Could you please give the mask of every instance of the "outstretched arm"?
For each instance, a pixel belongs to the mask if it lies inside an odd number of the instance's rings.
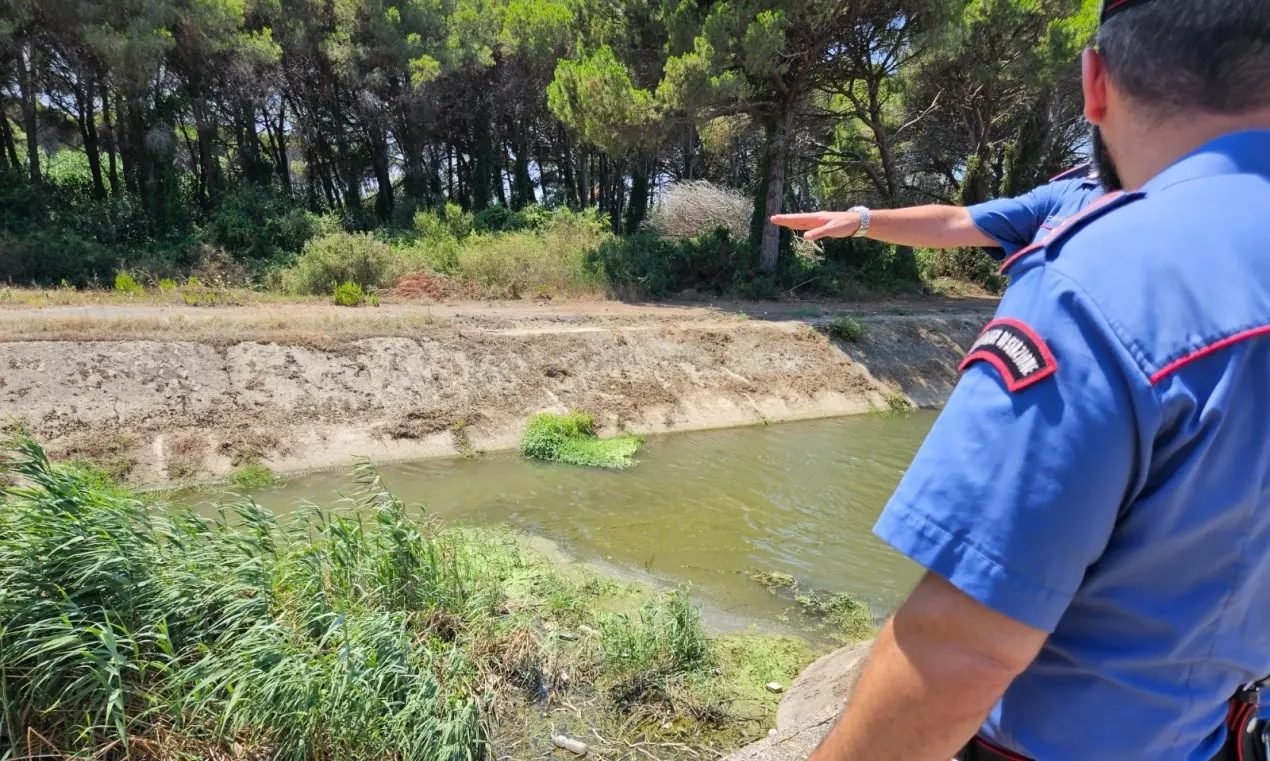
[[[968,210],[963,207],[940,205],[924,205],[906,208],[870,210],[870,229],[865,237],[893,244],[926,248],[994,247],[1000,244],[976,227]],[[811,241],[829,237],[848,237],[854,234],[860,225],[859,215],[853,212],[826,212],[775,215],[771,220],[774,224],[805,232],[803,237]]]
[[[1009,618],[972,599],[938,575],[928,574],[881,632],[843,718],[807,761],[948,761],[971,739],[1012,680],[1034,659],[1048,635]]]

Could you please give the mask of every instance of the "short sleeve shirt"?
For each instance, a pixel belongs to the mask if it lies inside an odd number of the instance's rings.
[[[990,256],[999,260],[1012,256],[1022,249],[1045,238],[1103,194],[1097,179],[1083,171],[1073,176],[1068,173],[1021,196],[997,199],[967,207],[973,222],[979,230],[997,242],[997,247],[985,249]]]
[[[1270,225],[1270,130],[1230,134],[1185,157],[1134,193],[1107,196],[1052,238],[1010,264],[1011,287],[963,364],[962,378],[874,529],[880,537],[975,600],[1050,635],[1038,658],[1012,684],[980,732],[987,740],[1039,761],[1208,761],[1223,741],[1225,705],[1238,686],[1270,674]],[[1204,225],[1176,225],[1178,217],[1206,220]]]

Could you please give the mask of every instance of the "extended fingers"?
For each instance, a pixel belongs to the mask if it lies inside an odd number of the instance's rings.
[[[779,214],[771,217],[771,222],[776,225],[798,230],[809,230],[826,225],[830,221],[825,215],[817,213],[800,213],[798,214]]]

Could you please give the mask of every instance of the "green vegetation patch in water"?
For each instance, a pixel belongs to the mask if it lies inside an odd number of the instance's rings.
[[[268,488],[280,485],[283,481],[277,474],[265,465],[257,462],[249,462],[230,472],[226,478],[229,484],[240,489],[255,489]]]
[[[521,717],[581,704],[576,727],[603,727],[614,748],[660,738],[687,750],[661,758],[697,757],[694,747],[733,748],[765,727],[775,703],[736,708],[734,697],[754,693],[753,682],[810,657],[748,655],[783,650],[758,638],[718,641],[708,638],[684,592],[648,597],[635,615],[605,612],[615,586],[586,574],[566,574],[504,533],[446,526],[391,496],[369,464],[357,467],[355,496],[332,510],[310,504],[281,517],[244,498],[220,504],[209,517],[186,507],[148,503],[80,468],[52,464],[38,444],[20,437],[0,447],[0,741],[37,736],[87,757],[113,752],[178,757],[263,756],[294,761],[322,758],[419,760],[489,757]]]
[[[629,468],[635,464],[634,456],[642,444],[640,437],[629,435],[608,439],[596,438],[594,416],[579,411],[564,414],[542,413],[532,418],[521,440],[521,452],[525,457],[574,465],[609,468]]]

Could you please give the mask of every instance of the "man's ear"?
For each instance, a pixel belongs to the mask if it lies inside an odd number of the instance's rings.
[[[1100,127],[1106,116],[1108,96],[1107,91],[1108,81],[1105,63],[1097,51],[1091,48],[1082,52],[1082,87],[1084,99],[1084,115],[1090,123]]]

